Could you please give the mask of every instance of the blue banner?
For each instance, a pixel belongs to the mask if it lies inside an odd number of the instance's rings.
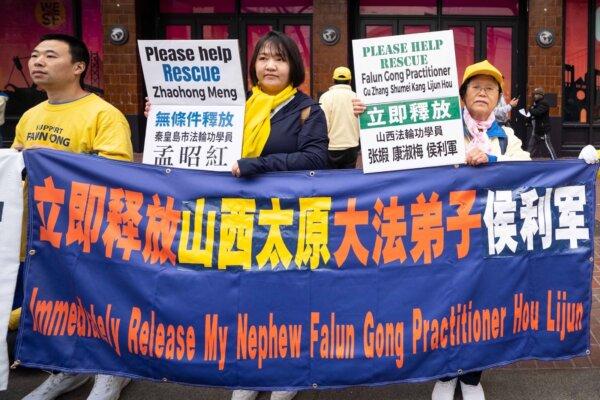
[[[29,180],[29,238],[25,280],[26,291],[17,357],[23,365],[68,371],[99,372],[201,385],[263,389],[318,388],[423,380],[501,365],[524,359],[560,359],[585,354],[589,347],[596,169],[578,160],[497,163],[479,167],[445,167],[364,175],[359,171],[309,171],[265,174],[251,179],[236,179],[225,173],[210,173],[134,164],[48,150],[34,150],[24,153]]]

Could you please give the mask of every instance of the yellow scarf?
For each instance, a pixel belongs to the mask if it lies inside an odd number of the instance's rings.
[[[273,110],[290,98],[298,91],[289,84],[286,88],[274,96],[269,95],[265,93],[257,86],[252,87],[252,95],[246,102],[242,153],[242,157],[258,157],[262,152],[269,136],[271,127],[270,120],[270,115]]]

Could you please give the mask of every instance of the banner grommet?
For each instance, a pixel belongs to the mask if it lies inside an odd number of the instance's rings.
[[[36,254],[36,250],[34,249],[30,249],[28,252],[28,254],[32,256]]]

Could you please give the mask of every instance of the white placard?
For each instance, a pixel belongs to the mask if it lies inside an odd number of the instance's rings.
[[[21,239],[21,231],[23,207],[22,171],[24,167],[22,154],[11,149],[0,149],[0,266],[1,270],[0,277],[0,337],[4,338],[0,342],[0,390],[6,390],[8,382],[9,366],[6,338],[9,318],[12,306],[19,265],[19,259]]]
[[[244,106],[205,106],[204,107],[165,105],[152,108],[148,116],[144,151],[143,156],[143,163],[168,167],[221,171],[231,171],[232,166],[241,156],[241,152],[244,116]]]
[[[152,108],[147,123],[143,163],[172,167],[218,171],[230,171],[233,163],[240,158],[243,132],[245,99],[242,72],[237,40],[139,40],[138,45],[147,91]]]
[[[138,46],[148,95],[152,105],[190,105],[195,106],[208,105],[245,106],[245,97],[240,59],[237,40],[138,40]]]
[[[452,30],[425,33],[353,40],[354,63],[357,94],[368,107],[360,117],[360,132],[363,169],[366,173],[465,163],[465,151],[463,127],[460,109],[459,91]]]

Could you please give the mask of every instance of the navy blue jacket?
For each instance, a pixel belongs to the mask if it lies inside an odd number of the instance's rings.
[[[242,158],[237,162],[242,176],[247,176],[259,173],[278,171],[329,169],[328,152],[328,140],[326,119],[323,111],[315,101],[304,93],[298,91],[292,100],[276,113],[271,119],[271,132],[260,157],[252,158]],[[310,106],[310,113],[307,119],[301,124],[300,117],[302,110]]]

